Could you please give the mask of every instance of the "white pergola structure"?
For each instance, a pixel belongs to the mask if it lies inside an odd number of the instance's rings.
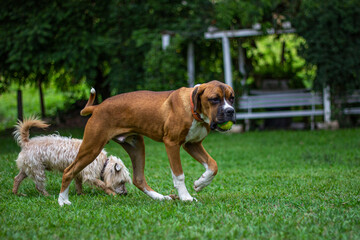
[[[188,85],[189,87],[193,87],[195,84],[195,65],[194,50],[194,46],[193,42],[189,42],[188,44],[187,53],[187,65],[188,81]],[[162,34],[162,49],[165,50],[169,45],[171,36],[173,33],[168,31],[164,31]]]
[[[295,33],[295,29],[290,28],[290,29],[279,30],[275,31],[274,29],[269,29],[265,32],[259,30],[253,29],[232,30],[226,31],[214,31],[205,33],[205,39],[221,39],[222,41],[223,59],[224,65],[225,83],[232,87],[233,87],[232,74],[232,68],[230,50],[229,38],[239,38],[257,36],[265,35],[276,34]],[[239,69],[244,74],[242,67],[244,64],[244,56],[240,56],[243,53],[239,51]]]
[[[224,31],[218,31],[218,30],[206,32],[205,35],[205,39],[221,39],[222,43],[223,56],[225,83],[232,87],[233,87],[232,71],[232,67],[230,51],[230,43],[229,38],[242,38],[247,37],[267,35],[276,34],[281,34],[296,33],[295,29],[291,28],[289,24],[282,25],[287,28],[281,30],[269,29],[265,31],[260,31],[258,24],[255,24],[253,29],[230,30]],[[195,69],[194,46],[193,42],[189,42],[187,52],[187,61],[188,83],[189,87],[193,87],[195,82]],[[330,91],[330,87],[324,87],[323,91],[324,113],[324,122],[329,123],[330,121],[331,114]],[[245,68],[245,59],[244,52],[240,46],[238,51],[239,61],[239,69],[240,73],[244,76],[246,75]],[[164,51],[170,43],[170,38],[173,33],[165,31],[162,34],[162,47]],[[245,76],[242,81],[241,81],[244,87],[246,80]]]
[[[230,49],[229,38],[239,38],[256,36],[276,34],[280,34],[295,33],[295,29],[291,28],[287,28],[282,30],[268,29],[264,32],[257,29],[243,29],[239,30],[217,31],[211,31],[205,33],[205,39],[221,39],[222,42],[223,58],[224,67],[225,83],[232,87],[233,87],[232,72],[232,65],[231,60]],[[324,122],[329,123],[330,121],[331,113],[330,92],[330,88],[326,86],[323,90],[324,112]],[[243,76],[246,74],[244,67],[245,63],[245,57],[241,47],[239,47],[239,70]],[[242,85],[245,85],[246,78],[242,80]]]

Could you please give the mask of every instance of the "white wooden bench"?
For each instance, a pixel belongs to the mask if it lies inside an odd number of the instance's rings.
[[[358,90],[357,90],[352,93],[352,94],[345,97],[345,99],[337,99],[335,100],[336,104],[342,103],[340,104],[346,104],[347,106],[343,109],[343,113],[347,115],[351,115],[360,114],[360,107],[358,107],[360,102],[360,91]]]
[[[239,100],[239,106],[240,112],[236,113],[236,118],[240,120],[241,119],[247,120],[247,123],[251,119],[279,118],[290,117],[307,116],[311,117],[311,129],[314,129],[315,124],[314,121],[314,117],[317,116],[324,115],[323,99],[321,94],[311,92],[309,91],[301,90],[299,91],[274,92],[270,93],[253,91],[250,96],[242,96]],[[273,108],[280,110],[271,111],[268,109],[275,109]],[[247,130],[248,126],[246,126]]]

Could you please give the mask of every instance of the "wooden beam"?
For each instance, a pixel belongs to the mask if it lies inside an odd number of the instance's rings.
[[[163,34],[162,35],[162,49],[164,50],[168,47],[170,43],[170,39],[171,35],[166,33],[165,33]]]
[[[232,78],[232,73],[230,49],[230,45],[228,37],[224,36],[222,39],[223,58],[224,66],[225,79],[225,83],[232,87],[233,87]]]
[[[189,87],[193,87],[195,83],[195,69],[194,52],[194,46],[193,42],[189,42],[188,44],[187,53],[187,65],[188,79],[188,83]]]
[[[238,37],[242,37],[259,36],[263,35],[280,34],[292,33],[296,32],[295,29],[290,28],[290,29],[279,30],[269,29],[265,31],[266,32],[253,29],[249,29],[233,30],[222,31],[206,32],[205,35],[205,39],[217,39],[225,37],[231,38]]]
[[[23,107],[22,94],[22,90],[19,88],[17,91],[17,106],[18,120],[23,121]]]
[[[324,122],[326,123],[330,123],[331,119],[331,107],[330,92],[330,88],[331,87],[328,86],[324,87],[323,92],[324,112]]]

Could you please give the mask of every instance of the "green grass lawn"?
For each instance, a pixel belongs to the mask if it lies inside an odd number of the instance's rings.
[[[24,197],[13,196],[11,192],[14,177],[18,172],[15,162],[19,150],[11,136],[0,135],[0,239],[175,239],[353,239],[360,239],[360,137],[360,129],[347,129],[337,131],[304,131],[254,132],[232,135],[212,133],[205,139],[204,146],[218,163],[219,171],[212,184],[197,194],[192,187],[193,183],[204,171],[203,167],[190,157],[185,151],[181,152],[188,190],[199,201],[191,203],[176,201],[167,201],[161,202],[152,200],[133,186],[128,187],[128,197],[113,197],[105,195],[102,191],[88,187],[84,188],[85,196],[76,196],[73,182],[70,189],[70,200],[73,204],[62,208],[56,203],[61,183],[61,174],[48,173],[47,189],[52,197],[43,197],[36,190],[32,181],[25,180],[18,191],[28,195]],[[155,190],[163,194],[174,194],[171,173],[163,144],[146,139],[147,160],[146,165],[146,174],[149,185]],[[125,164],[131,169],[130,159],[121,147],[111,141],[106,147],[107,151],[122,158]],[[82,137],[82,130],[61,130],[60,134],[75,137]]]

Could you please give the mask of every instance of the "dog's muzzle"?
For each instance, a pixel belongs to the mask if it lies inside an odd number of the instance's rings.
[[[115,187],[115,192],[120,195],[124,195],[126,196],[128,192],[127,191],[126,186],[125,188],[125,184],[120,186],[116,188]]]
[[[218,124],[221,124],[230,121],[232,121],[235,125],[236,121],[236,116],[235,111],[233,107],[229,107],[224,109],[219,108],[217,116],[215,121],[211,122],[210,126],[211,130],[216,130],[222,132],[228,131],[229,130],[224,130],[218,127]]]

